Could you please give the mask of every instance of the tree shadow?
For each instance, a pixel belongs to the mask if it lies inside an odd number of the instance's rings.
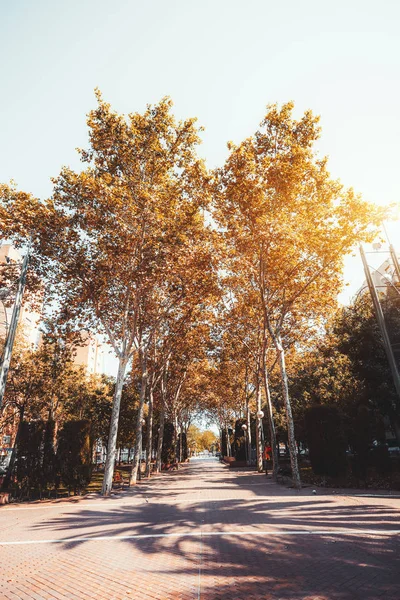
[[[66,531],[63,547],[68,550],[101,537],[120,538],[120,543],[127,546],[150,563],[153,577],[162,576],[199,578],[201,585],[201,598],[205,600],[241,600],[277,598],[330,600],[375,599],[385,595],[385,600],[400,598],[400,550],[399,536],[389,534],[389,530],[400,528],[400,510],[393,510],[381,503],[353,505],[339,504],[331,497],[308,497],[289,490],[266,499],[253,488],[254,476],[241,475],[229,482],[252,489],[252,495],[243,499],[193,500],[177,504],[171,491],[186,490],[185,482],[196,476],[192,470],[168,477],[164,489],[152,489],[151,482],[133,497],[140,502],[113,507],[111,502],[96,510],[84,507],[72,514],[59,516],[36,525],[36,529],[45,530],[55,537]],[[207,478],[203,475],[199,491],[217,482],[217,489],[224,489],[224,475]],[[182,567],[175,561],[172,566],[166,557],[182,558]],[[306,533],[313,530],[323,530],[324,534]],[[374,535],[365,535],[367,529],[374,530]],[[164,598],[175,598],[172,592]]]

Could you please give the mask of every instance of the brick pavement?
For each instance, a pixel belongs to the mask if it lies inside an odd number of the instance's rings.
[[[5,507],[0,508],[0,599],[51,599],[218,600],[350,600],[400,600],[400,498],[318,491],[316,496],[308,488],[297,492],[275,484],[264,476],[248,471],[233,471],[215,461],[195,461],[176,472],[161,475],[107,499],[96,496],[84,499]]]

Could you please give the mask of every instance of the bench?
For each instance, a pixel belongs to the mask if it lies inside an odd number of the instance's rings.
[[[130,486],[129,475],[128,473],[125,473],[121,471],[117,471],[114,473],[113,480],[113,487],[116,487],[123,488],[125,484],[129,487]]]
[[[162,465],[162,470],[165,471],[178,470],[179,468],[178,462],[173,462],[175,463],[167,464]]]

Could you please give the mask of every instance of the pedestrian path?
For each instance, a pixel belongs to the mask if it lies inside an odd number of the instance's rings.
[[[0,599],[77,599],[194,600],[274,600],[279,599],[308,600],[371,600],[382,597],[388,600],[400,599],[400,500],[395,497],[379,497],[318,491],[314,496],[309,488],[298,492],[276,484],[262,474],[247,470],[233,470],[215,460],[194,460],[177,471],[160,475],[106,499],[96,496],[64,502],[3,507],[0,511]]]

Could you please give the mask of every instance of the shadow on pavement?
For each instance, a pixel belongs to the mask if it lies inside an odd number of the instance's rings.
[[[400,512],[380,503],[345,504],[330,496],[311,497],[277,486],[271,482],[257,486],[261,476],[245,473],[232,473],[221,468],[205,476],[201,464],[168,475],[165,481],[156,480],[145,483],[135,490],[133,497],[136,503],[114,507],[110,504],[95,510],[89,507],[37,524],[36,529],[45,530],[55,538],[65,531],[65,550],[87,543],[78,538],[94,539],[100,536],[121,536],[152,535],[161,537],[126,539],[119,542],[134,549],[143,557],[159,557],[154,575],[199,576],[202,598],[206,600],[239,600],[288,598],[293,599],[344,600],[357,599],[374,600],[382,596],[387,600],[400,598],[400,549],[399,536],[384,533],[400,527]],[[216,490],[232,489],[249,492],[246,498],[206,499],[209,488]],[[268,530],[289,530],[298,534],[250,536],[246,532],[264,532]],[[185,569],[170,565],[163,559],[171,554],[185,559]],[[179,502],[182,492],[203,492],[204,498]],[[306,533],[312,529],[332,532],[319,535]],[[368,537],[362,530],[372,529],[377,533]],[[208,533],[225,531],[224,536],[213,536]],[[350,535],[342,531],[350,528],[356,531]],[[198,536],[200,527],[204,535]],[[172,537],[184,533],[185,537]]]

